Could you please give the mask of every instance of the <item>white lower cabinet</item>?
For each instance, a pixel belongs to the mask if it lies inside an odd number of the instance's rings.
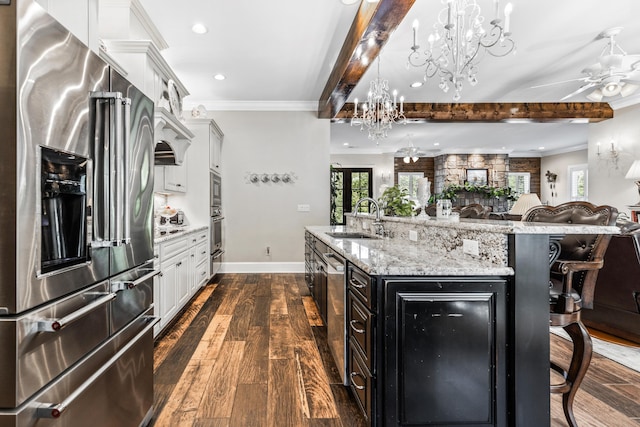
[[[161,318],[159,325],[154,331],[154,336],[158,335],[173,319],[203,285],[207,283],[208,277],[208,266],[206,254],[208,233],[207,229],[180,235],[159,244],[159,262],[161,273],[154,280],[154,306],[156,315]]]

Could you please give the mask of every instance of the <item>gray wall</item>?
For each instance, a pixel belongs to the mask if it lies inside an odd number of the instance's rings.
[[[628,205],[636,204],[640,198],[636,185],[633,181],[624,178],[634,160],[640,160],[640,105],[615,110],[613,119],[589,125],[589,201],[598,204],[607,204],[617,207],[619,211],[629,213]],[[608,151],[612,139],[618,152],[618,158],[617,163],[612,161]],[[597,142],[600,142],[601,156],[597,155]]]
[[[568,174],[568,167],[572,165],[587,164],[587,150],[581,150],[577,151],[543,157],[541,160],[541,174],[540,178],[541,186],[541,191],[540,198],[542,202],[551,205],[556,205],[570,201],[570,194]],[[558,195],[552,198],[550,186],[545,175],[548,170],[558,175],[555,185],[555,193]],[[588,190],[588,200],[591,201],[593,197],[593,190],[589,179]]]
[[[329,225],[329,120],[318,120],[316,112],[273,112],[215,111],[209,113],[225,134],[222,150],[222,190],[225,221],[225,254],[222,268],[224,272],[287,271],[304,271],[304,225]],[[248,178],[251,173],[292,173],[296,178],[292,184],[278,183],[251,183]],[[298,212],[298,205],[309,205],[309,212]],[[266,254],[266,246],[270,247],[270,255]]]

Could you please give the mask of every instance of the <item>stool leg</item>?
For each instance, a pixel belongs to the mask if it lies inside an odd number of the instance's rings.
[[[563,394],[563,408],[567,421],[571,427],[578,427],[573,412],[573,401],[576,393],[589,367],[592,356],[592,341],[588,332],[580,320],[578,322],[569,324],[563,328],[571,337],[573,344],[573,350],[572,357],[567,376],[567,381],[570,385],[570,390]]]

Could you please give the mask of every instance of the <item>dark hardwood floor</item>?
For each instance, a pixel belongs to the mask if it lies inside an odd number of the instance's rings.
[[[155,416],[150,425],[158,426],[295,427],[309,426],[354,427],[364,426],[364,422],[348,390],[340,384],[340,377],[326,345],[326,333],[301,274],[229,274],[219,276],[199,293],[178,320],[155,345]],[[601,356],[594,355],[591,367],[575,400],[575,412],[580,426],[640,426],[640,374]],[[559,397],[554,394],[551,398],[551,426],[566,426]],[[571,351],[570,343],[551,334],[552,357],[566,357]]]

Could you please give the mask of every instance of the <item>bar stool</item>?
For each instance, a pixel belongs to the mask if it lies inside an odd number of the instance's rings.
[[[559,253],[550,268],[550,326],[561,326],[569,335],[573,344],[572,358],[567,369],[551,360],[551,369],[564,376],[564,382],[551,385],[551,393],[561,393],[564,413],[568,423],[573,427],[578,426],[573,413],[573,399],[589,367],[593,351],[591,337],[581,321],[581,309],[592,309],[597,274],[603,265],[603,258],[612,235],[598,235],[566,235],[559,241]],[[539,206],[531,208],[523,216],[522,221],[537,222],[600,225],[615,225],[618,212],[616,208],[609,206],[597,206],[587,202],[568,202],[555,207],[549,206]]]

